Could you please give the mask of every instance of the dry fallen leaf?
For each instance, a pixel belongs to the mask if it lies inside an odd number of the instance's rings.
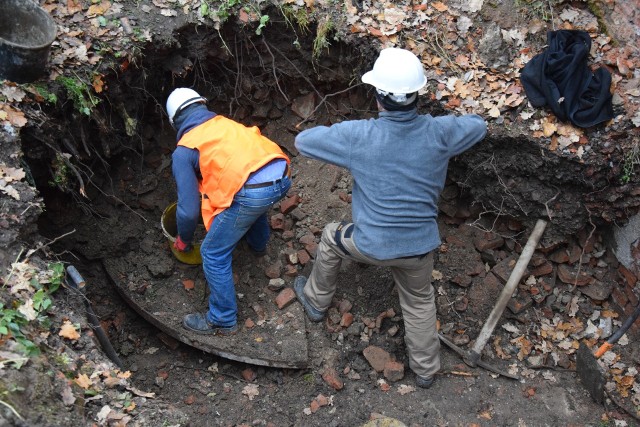
[[[77,385],[84,389],[88,389],[93,383],[86,374],[80,374],[74,381]]]
[[[80,0],[68,0],[66,1],[67,5],[67,13],[69,14],[73,14],[77,12],[82,11],[82,5]]]
[[[80,335],[72,323],[68,320],[66,320],[62,326],[58,335],[71,340],[76,340],[80,338]]]
[[[20,102],[22,101],[26,94],[23,90],[15,86],[10,86],[6,83],[0,90],[0,94],[7,98],[7,101],[11,102],[15,101]]]
[[[27,120],[23,112],[7,106],[3,109],[7,114],[7,119],[12,126],[20,128],[27,124]]]
[[[552,123],[544,121],[542,124],[543,130],[543,134],[545,137],[549,137],[555,133],[557,129],[556,123]]]
[[[493,118],[497,118],[500,116],[500,112],[497,106],[494,105],[488,112],[489,116]]]
[[[439,1],[431,4],[436,10],[440,12],[444,12],[448,10],[448,6],[447,6],[443,3]]]
[[[131,373],[130,371],[120,372],[122,371],[117,371],[117,377],[123,379],[127,379],[131,377]]]
[[[486,419],[487,420],[491,420],[492,418],[490,411],[483,411],[478,414],[478,418]]]
[[[110,388],[112,388],[119,385],[123,383],[124,381],[118,377],[108,376],[103,381],[106,386]]]
[[[259,393],[258,389],[259,385],[257,384],[249,384],[243,388],[242,393],[248,396],[249,400],[253,400],[254,398],[255,397],[259,395]]]
[[[96,93],[101,93],[103,90],[104,85],[104,81],[102,79],[102,75],[98,75],[100,74],[94,76],[92,84],[94,89]]]
[[[102,15],[106,13],[110,8],[111,4],[108,0],[104,0],[97,4],[92,4],[87,11],[86,16],[89,17],[94,17],[98,15]]]
[[[8,183],[14,181],[19,181],[25,178],[26,174],[23,169],[19,168],[14,168],[2,165],[0,165],[0,178],[4,180],[4,181]]]
[[[403,384],[402,384],[400,385],[399,385],[397,390],[400,395],[403,395],[414,392],[416,390],[415,387]]]

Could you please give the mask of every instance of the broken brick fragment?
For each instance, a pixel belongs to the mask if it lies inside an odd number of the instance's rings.
[[[298,263],[303,266],[307,264],[311,259],[311,258],[309,254],[305,249],[302,249],[297,252]]]
[[[341,319],[340,322],[340,326],[347,328],[352,324],[354,319],[352,314],[348,312],[343,314]]]
[[[281,230],[281,231],[285,229],[285,218],[283,214],[279,213],[272,216],[271,215],[270,224],[272,229],[277,230]]]
[[[257,377],[257,373],[251,368],[248,367],[241,372],[242,376],[245,381],[250,382],[254,381]]]
[[[323,380],[330,386],[336,390],[340,390],[344,387],[344,383],[339,377],[335,369],[333,368],[325,368],[325,369],[322,375]]]
[[[390,360],[385,364],[383,372],[384,372],[384,376],[388,381],[393,382],[400,381],[404,376],[404,365],[399,362]]]
[[[385,366],[387,362],[391,360],[391,355],[380,347],[370,345],[363,350],[363,354],[365,358],[376,372],[383,372]]]
[[[244,324],[246,329],[253,329],[251,328],[255,327],[255,323],[251,318],[247,318],[249,319],[246,319]]]
[[[279,309],[281,310],[285,308],[289,305],[296,300],[295,291],[291,288],[284,288],[278,295],[275,300],[275,302]]]
[[[291,211],[297,207],[300,202],[300,198],[297,194],[292,196],[288,197],[281,201],[280,204],[280,209],[281,213],[286,214],[290,213]]]

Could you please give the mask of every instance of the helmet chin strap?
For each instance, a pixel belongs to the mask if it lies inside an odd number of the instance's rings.
[[[186,106],[190,104],[194,101],[199,100],[203,103],[207,103],[207,99],[203,97],[199,96],[198,97],[194,97],[186,100],[181,104],[177,107],[172,119],[170,121],[173,127],[175,119],[180,113],[182,109]]]
[[[396,102],[392,97],[394,94],[389,93],[389,95],[383,95],[384,91],[376,89],[375,95],[378,102],[382,105],[385,110],[390,111],[408,111],[416,107],[418,97],[416,92],[409,94],[402,94],[404,98],[404,103]]]
[[[400,105],[405,105],[409,104],[413,102],[417,96],[417,93],[408,94],[404,93],[393,93],[382,90],[376,88],[376,91],[381,95]],[[409,97],[406,96],[409,95]]]

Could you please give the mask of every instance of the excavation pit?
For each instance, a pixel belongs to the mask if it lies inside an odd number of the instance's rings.
[[[557,371],[559,382],[570,385],[570,393],[534,376],[538,400],[523,395],[522,386],[474,373],[456,376],[459,360],[443,349],[444,381],[438,381],[435,394],[395,392],[401,384],[392,384],[391,393],[382,393],[382,375],[374,373],[362,353],[369,344],[382,348],[406,367],[402,384],[414,384],[404,348],[402,318],[390,271],[345,262],[329,320],[316,326],[305,321],[297,301],[280,310],[274,302],[279,292],[277,279],[290,288],[295,275],[308,272],[322,228],[328,222],[349,219],[351,178],[344,170],[300,157],[293,143],[296,133],[308,127],[377,116],[372,90],[357,82],[375,58],[375,46],[335,44],[314,59],[313,37],[298,37],[282,22],[273,22],[269,37],[259,39],[253,29],[186,27],[175,33],[175,45],[148,47],[137,63],[120,75],[103,77],[108,92],[88,117],[69,101],[58,110],[46,112],[57,119],[27,130],[23,138],[26,161],[47,207],[39,222],[39,233],[56,242],[50,246],[64,261],[76,265],[87,281],[87,294],[116,349],[141,389],[151,390],[189,414],[195,425],[261,423],[262,416],[277,425],[360,425],[374,412],[383,411],[407,422],[422,424],[434,414],[454,424],[474,419],[486,408],[486,396],[511,396],[507,401],[494,402],[497,422],[514,422],[513,407],[526,407],[529,423],[570,422],[564,407],[556,402],[569,402],[572,422],[590,423],[598,409],[582,397],[569,372]],[[476,336],[535,218],[553,214],[552,225],[542,244],[546,254],[566,250],[573,258],[591,240],[590,214],[580,201],[610,173],[599,168],[599,159],[589,165],[568,156],[544,155],[538,140],[518,136],[529,132],[513,112],[511,130],[492,123],[492,132],[483,143],[451,162],[440,206],[443,246],[436,257],[439,318],[444,331],[463,341]],[[292,157],[293,186],[288,196],[298,198],[297,207],[284,213],[278,205],[270,214],[274,227],[266,258],[260,261],[238,248],[233,263],[240,308],[237,337],[203,339],[181,328],[181,315],[206,309],[207,288],[201,266],[190,266],[176,261],[158,220],[166,207],[176,199],[170,161],[176,138],[163,110],[167,94],[176,86],[191,86],[208,98],[211,110],[260,129]],[[551,311],[561,312],[575,295],[586,313],[603,303],[596,289],[576,289],[558,279],[554,269],[533,285],[519,289],[523,311],[510,311],[506,320],[518,326],[534,324]],[[505,330],[497,330],[501,341],[490,349],[504,369],[517,360],[522,346]],[[311,423],[303,411],[319,394],[336,395],[335,406],[319,412]],[[420,113],[447,114],[441,103],[425,94],[419,103]],[[340,309],[350,304],[355,323],[343,328]],[[597,272],[605,287],[617,286],[615,272]],[[332,370],[346,385],[340,393],[328,384]],[[248,385],[259,385],[261,399],[251,400],[243,392]],[[584,181],[584,168],[592,168],[596,183]],[[558,267],[537,257],[535,268]],[[607,204],[596,223],[616,211]],[[480,249],[478,241],[496,246]],[[588,201],[597,205],[599,192]],[[597,239],[597,253],[605,249]]]

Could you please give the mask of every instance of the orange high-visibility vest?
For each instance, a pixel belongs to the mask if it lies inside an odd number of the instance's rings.
[[[234,196],[242,187],[251,173],[256,171],[271,161],[278,158],[285,159],[289,165],[290,161],[277,144],[262,135],[257,127],[247,127],[239,123],[220,115],[216,116],[189,131],[179,140],[178,145],[199,150],[199,165],[202,178],[200,182],[200,192],[202,193],[201,210],[205,228],[209,230],[211,223],[216,215],[231,205]]]

